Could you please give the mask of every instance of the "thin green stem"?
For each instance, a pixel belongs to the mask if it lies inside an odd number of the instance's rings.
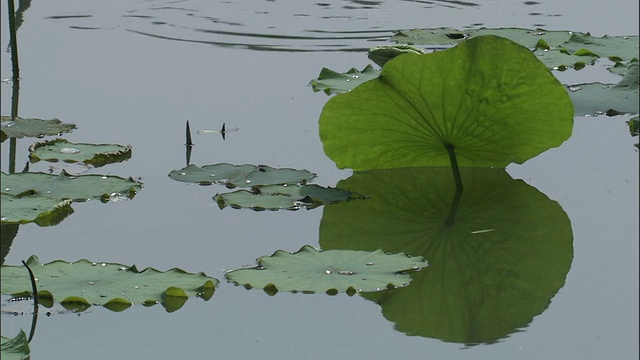
[[[35,334],[35,330],[37,322],[39,302],[37,287],[35,277],[32,271],[23,259],[22,263],[28,271],[30,277],[32,288],[34,303],[34,310],[32,320],[32,324],[30,334],[28,340],[29,343]]]
[[[454,146],[450,144],[446,144],[445,146],[448,152],[450,160],[452,170],[456,186],[456,187],[459,191],[463,191],[463,187],[460,173],[455,152]]]

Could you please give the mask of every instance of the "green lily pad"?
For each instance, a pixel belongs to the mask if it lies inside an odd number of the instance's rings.
[[[205,165],[201,167],[192,164],[179,170],[174,170],[169,173],[170,178],[178,181],[196,183],[202,185],[223,184],[230,188],[239,187],[249,187],[263,185],[304,184],[314,178],[316,175],[306,170],[299,170],[287,168],[274,168],[264,165],[235,165],[224,163],[219,164]]]
[[[61,260],[54,261],[43,265],[36,256],[31,256],[27,262],[37,280],[38,293],[50,296],[54,302],[58,302],[69,310],[82,311],[93,305],[105,307],[113,311],[121,311],[135,304],[150,306],[160,303],[169,311],[174,311],[181,307],[188,297],[197,296],[207,301],[211,298],[219,281],[202,273],[192,274],[176,268],[163,272],[149,267],[139,272],[136,267],[113,263],[93,262],[83,259],[73,263]],[[1,275],[2,279],[1,286],[2,293],[18,297],[32,296],[30,279],[24,266],[11,266],[3,265]]]
[[[30,350],[27,337],[24,331],[20,330],[17,336],[13,338],[1,337],[1,356],[3,360],[26,360],[30,359]]]
[[[459,30],[448,28],[440,28],[438,29],[418,29],[400,32],[393,36],[391,40],[403,44],[451,46],[479,36],[492,35],[503,37],[522,45],[530,49],[549,50],[561,50],[564,55],[580,55],[593,54],[589,56],[610,58],[619,61],[629,61],[634,58],[638,58],[639,36],[613,36],[593,37],[587,33],[567,31],[552,31],[541,29],[504,28],[487,28],[463,30]],[[556,62],[546,58],[539,59],[552,68],[557,67],[567,61]]]
[[[320,246],[324,249],[373,250],[378,249],[424,257],[429,260],[428,270],[412,274],[413,281],[409,287],[363,295],[379,304],[385,317],[395,324],[394,329],[409,335],[428,337],[463,344],[493,343],[525,327],[547,308],[551,300],[564,284],[573,258],[573,238],[570,220],[559,204],[520,180],[514,180],[502,169],[460,168],[461,174],[465,180],[465,187],[456,202],[456,188],[449,168],[430,167],[380,170],[358,173],[338,183],[339,187],[349,188],[370,195],[370,200],[341,203],[324,208],[320,228]]]
[[[74,212],[71,206],[72,200],[61,200],[29,195],[20,197],[3,193],[0,196],[2,208],[1,210],[0,223],[5,224],[22,224],[34,222],[40,226],[50,226],[58,224],[65,218]]]
[[[2,142],[7,138],[39,137],[56,135],[69,132],[77,127],[75,124],[63,124],[60,120],[56,119],[49,120],[35,119],[12,118],[7,116],[2,116],[0,120],[2,136]]]
[[[238,209],[243,208],[247,208],[258,211],[267,210],[297,210],[303,207],[307,209],[311,209],[323,205],[363,198],[364,197],[346,190],[335,188],[327,188],[316,185],[284,185],[255,186],[248,190],[239,190],[231,193],[219,194],[214,195],[214,199],[218,204],[221,209],[227,206]]]
[[[308,245],[304,245],[297,253],[291,253],[279,250],[270,256],[264,256],[257,259],[258,266],[253,268],[241,268],[227,271],[224,277],[237,284],[242,284],[249,288],[261,288],[272,294],[278,291],[313,293],[325,292],[329,294],[344,292],[352,294],[364,291],[379,291],[385,289],[406,286],[411,280],[410,274],[427,266],[427,262],[421,257],[409,257],[404,254],[388,254],[380,250],[374,251],[361,251],[341,250],[319,251]]]
[[[557,147],[571,135],[573,124],[573,108],[566,90],[544,65],[539,62],[530,50],[504,38],[492,36],[484,36],[471,39],[451,49],[424,55],[403,54],[386,63],[379,78],[366,82],[347,93],[336,95],[327,102],[320,117],[320,136],[326,153],[339,167],[357,170],[422,166],[450,166],[449,147],[455,151],[459,166],[492,167],[504,167],[512,162],[521,163],[552,147]]]
[[[38,142],[30,146],[29,153],[30,162],[35,163],[41,160],[52,162],[56,162],[61,161],[69,163],[73,163],[80,162],[98,167],[111,163],[120,162],[131,158],[131,146],[125,146],[114,144],[101,144],[71,143],[64,139],[57,139],[49,141]]]
[[[639,85],[640,79],[638,63],[634,63],[629,66],[625,75],[616,85],[610,85],[598,83],[583,84],[575,85],[568,87],[570,95],[575,107],[575,112],[576,116],[592,115],[604,113],[615,115],[626,113],[638,114],[639,110]]]
[[[142,184],[132,178],[125,179],[117,176],[95,174],[72,176],[63,171],[58,175],[51,175],[43,173],[16,173],[12,174],[0,173],[0,178],[2,182],[2,192],[16,196],[21,196],[27,193],[34,195],[60,200],[65,199],[70,199],[74,201],[85,201],[93,199],[99,199],[104,202],[114,198],[126,197],[132,199],[141,188]]]
[[[311,81],[313,92],[324,91],[327,95],[347,92],[358,85],[375,78],[379,77],[379,70],[375,70],[371,65],[367,65],[362,71],[353,68],[344,73],[339,73],[329,69],[325,68],[322,69],[317,79]]]

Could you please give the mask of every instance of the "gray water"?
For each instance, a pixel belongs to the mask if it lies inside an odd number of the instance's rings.
[[[254,263],[256,258],[280,250],[295,251],[305,244],[317,246],[322,208],[292,212],[257,212],[218,208],[210,197],[224,188],[192,186],[171,180],[166,174],[185,165],[184,124],[188,119],[194,132],[192,163],[202,165],[222,162],[308,169],[318,175],[315,183],[332,187],[351,172],[338,169],[323,153],[316,122],[328,96],[313,92],[307,84],[324,66],[339,71],[368,64],[364,49],[384,43],[398,29],[434,27],[517,27],[590,32],[593,36],[638,34],[638,3],[634,0],[606,1],[550,1],[529,5],[521,1],[337,1],[313,4],[294,1],[235,2],[187,1],[70,1],[32,2],[18,32],[21,78],[19,115],[75,123],[79,128],[63,137],[72,142],[132,144],[133,158],[92,172],[139,177],[145,186],[131,202],[74,204],[75,213],[56,226],[43,228],[31,224],[21,226],[4,264],[18,264],[34,253],[45,263],[59,259],[74,261],[84,258],[166,270],[175,267],[216,277],[222,281],[212,300],[190,299],[181,310],[169,314],[161,307],[133,307],[118,314],[96,306],[78,315],[67,313],[40,316],[34,340],[30,344],[33,359],[187,359],[210,358],[235,359],[388,359],[638,359],[638,153],[625,122],[630,116],[576,118],[573,137],[564,144],[507,171],[513,178],[521,179],[561,205],[572,221],[574,258],[565,283],[544,312],[534,318],[529,325],[494,344],[470,346],[401,333],[381,313],[379,305],[359,297],[279,293],[272,297],[259,290],[248,291],[224,282],[224,270]],[[557,74],[564,83],[588,81],[614,82],[617,78],[600,68]],[[2,335],[13,337],[20,329],[29,330],[32,317],[2,315]],[[240,129],[222,141],[218,134],[195,134],[199,129],[218,130],[222,124]],[[7,3],[2,4],[1,50],[8,47]],[[2,115],[10,114],[11,85],[2,83]],[[25,163],[31,139],[18,140],[18,167]],[[2,52],[1,78],[11,77],[10,53]],[[8,171],[8,141],[2,144],[2,171]],[[31,164],[31,171],[46,171],[50,163]]]

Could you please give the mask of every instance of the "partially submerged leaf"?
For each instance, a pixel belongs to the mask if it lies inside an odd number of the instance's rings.
[[[297,210],[303,207],[309,209],[323,205],[363,198],[363,196],[346,190],[335,188],[327,188],[312,184],[310,185],[285,185],[255,186],[250,190],[239,190],[231,193],[219,194],[214,195],[214,199],[218,204],[221,209],[227,206],[234,208],[247,208],[258,211],[265,210]]]
[[[163,272],[149,267],[139,272],[136,267],[113,263],[93,262],[83,259],[73,263],[59,260],[42,265],[35,255],[26,262],[38,280],[37,284],[39,293],[46,291],[52,294],[53,300],[60,303],[69,310],[82,311],[93,305],[103,306],[113,311],[121,311],[135,304],[145,303],[147,306],[159,303],[165,304],[165,296],[175,297],[178,290],[186,302],[186,297],[195,296],[208,300],[211,296],[219,281],[202,273],[192,274],[176,268]],[[31,286],[28,274],[23,266],[4,266],[1,271],[1,293],[24,295],[26,293],[31,294]],[[181,307],[174,300],[166,310],[174,311]]]
[[[12,174],[0,173],[0,178],[2,182],[2,192],[16,196],[20,196],[29,192],[34,195],[60,200],[69,199],[76,201],[84,201],[96,199],[106,202],[116,196],[123,196],[129,198],[133,198],[143,185],[132,178],[125,179],[117,176],[92,174],[86,175],[72,176],[63,171],[60,175],[51,175],[43,173],[16,173]]]
[[[264,256],[256,260],[259,266],[252,268],[241,268],[227,271],[225,275],[228,280],[248,287],[265,289],[273,293],[280,291],[312,293],[326,292],[330,294],[341,292],[353,293],[367,291],[377,291],[385,289],[406,286],[412,280],[409,274],[427,266],[427,262],[421,257],[410,257],[404,254],[388,254],[380,250],[370,251],[335,250],[327,251],[319,251],[308,245],[304,245],[297,253],[291,253],[279,250],[270,256]]]
[[[390,61],[385,65],[379,78],[367,82],[344,94],[340,94],[327,101],[320,118],[320,136],[326,153],[339,167],[357,170],[422,166],[447,166],[451,163],[447,147],[452,147],[457,155],[459,166],[504,167],[512,162],[521,163],[552,147],[557,147],[570,136],[573,125],[573,108],[566,90],[544,65],[537,61],[531,51],[506,39],[493,36],[485,36],[469,40],[451,49],[424,55],[405,54]]]
[[[239,187],[249,187],[261,185],[304,184],[314,178],[316,175],[306,170],[299,170],[287,168],[274,168],[264,165],[253,165],[249,164],[239,165],[235,165],[224,163],[218,163],[220,164],[206,165],[200,167],[192,164],[182,169],[170,171],[169,176],[173,179],[179,181],[197,183],[201,185],[223,184],[230,188]]]
[[[5,139],[5,135],[8,138],[39,137],[56,135],[68,132],[76,128],[76,124],[63,124],[60,120],[56,119],[49,120],[35,119],[12,118],[7,116],[2,116],[0,120],[3,135],[2,138]]]
[[[50,141],[38,142],[30,146],[29,151],[30,153],[29,157],[31,162],[35,163],[41,160],[52,162],[56,162],[61,161],[69,163],[73,163],[80,162],[98,167],[111,163],[120,162],[131,158],[131,146],[125,146],[114,144],[103,144],[71,143],[64,139],[55,139]]]

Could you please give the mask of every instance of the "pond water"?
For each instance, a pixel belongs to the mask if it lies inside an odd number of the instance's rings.
[[[221,162],[307,169],[319,175],[314,183],[331,187],[352,173],[338,168],[325,156],[318,134],[318,116],[329,97],[312,91],[308,84],[324,66],[339,71],[368,64],[365,49],[388,42],[395,30],[416,28],[513,27],[583,31],[594,36],[638,34],[638,1],[592,1],[532,2],[500,0],[477,2],[447,1],[338,1],[311,3],[292,1],[65,1],[28,3],[18,35],[21,74],[19,112],[22,118],[60,119],[79,128],[63,137],[72,142],[132,144],[134,154],[129,161],[91,170],[95,173],[139,177],[145,186],[131,202],[74,204],[75,213],[56,226],[21,225],[4,264],[19,264],[34,253],[45,263],[58,259],[104,261],[166,270],[176,267],[189,272],[203,272],[222,281],[211,300],[191,299],[178,311],[169,314],[160,306],[135,306],[118,314],[96,306],[81,314],[57,313],[39,318],[36,333],[30,345],[33,359],[181,358],[268,359],[382,358],[511,359],[638,359],[638,153],[626,123],[630,116],[576,117],[573,136],[560,147],[506,170],[515,179],[521,179],[559,204],[571,220],[573,257],[565,282],[546,308],[523,327],[492,344],[468,345],[398,332],[375,302],[358,297],[279,293],[274,296],[225,283],[224,270],[253,264],[256,258],[278,250],[295,251],[306,244],[319,248],[319,227],[324,209],[270,212],[220,209],[211,198],[224,187],[188,185],[168,178],[169,171],[185,167],[184,124],[188,119],[195,138],[191,163],[202,165]],[[557,74],[567,84],[589,81],[614,82],[618,78],[599,67]],[[2,335],[11,337],[30,328],[31,316],[2,315]],[[18,140],[17,163],[21,170],[33,139]],[[11,85],[2,83],[2,115],[10,115]],[[1,49],[8,47],[7,7],[2,3]],[[196,134],[197,129],[217,130],[224,124],[239,131],[228,133],[224,142],[218,134]],[[10,53],[2,52],[1,78],[11,77]],[[8,140],[2,144],[2,171],[8,172]],[[30,165],[30,171],[46,171],[51,164],[44,162]]]

